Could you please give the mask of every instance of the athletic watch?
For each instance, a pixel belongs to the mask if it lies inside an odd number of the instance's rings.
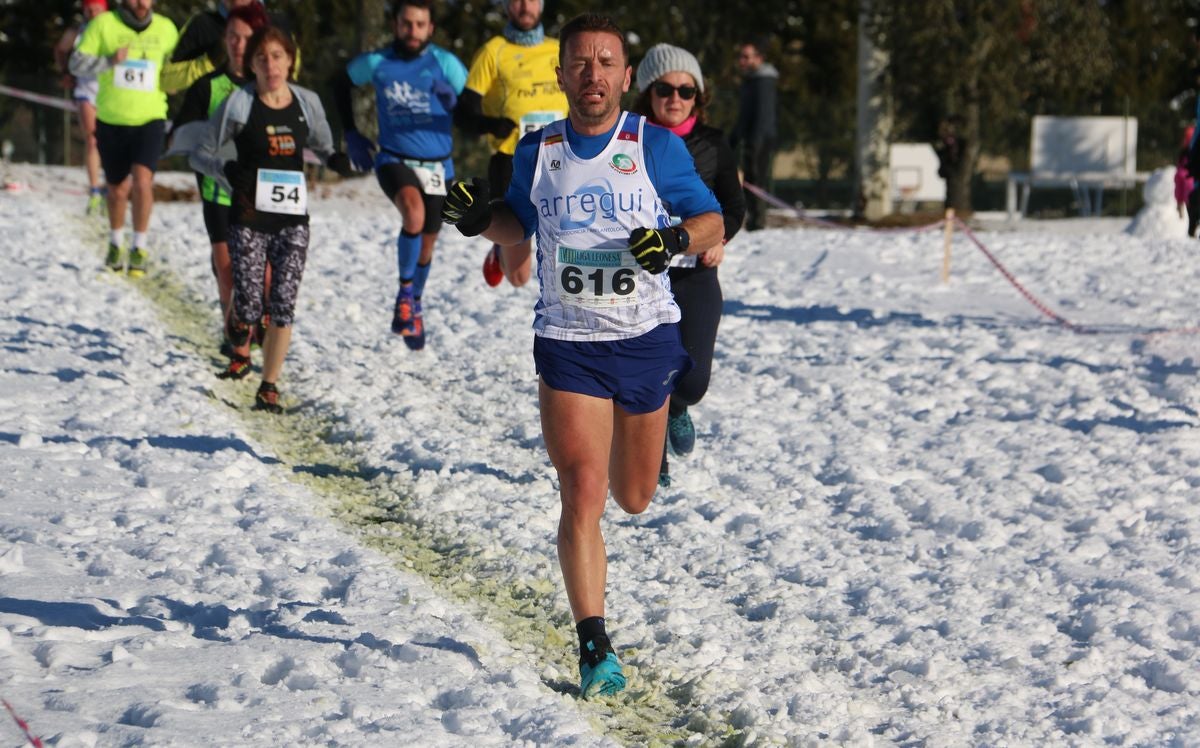
[[[672,227],[671,229],[675,236],[679,248],[677,254],[682,254],[686,252],[690,245],[690,236],[686,229],[684,229],[681,225]]]

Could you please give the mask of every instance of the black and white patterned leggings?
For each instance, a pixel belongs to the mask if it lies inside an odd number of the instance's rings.
[[[276,232],[261,232],[238,224],[230,228],[228,243],[233,265],[234,295],[234,309],[238,321],[247,325],[257,323],[263,316],[263,290],[266,262],[271,262],[272,275],[268,310],[272,324],[281,327],[293,325],[296,301],[305,265],[309,240],[309,226],[303,225],[289,227]]]

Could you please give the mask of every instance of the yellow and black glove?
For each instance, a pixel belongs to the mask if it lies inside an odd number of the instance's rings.
[[[489,182],[485,179],[473,178],[469,183],[465,181],[457,181],[449,188],[441,213],[442,221],[456,226],[464,236],[475,236],[483,232],[490,225],[492,214],[490,203],[491,198]]]
[[[683,252],[688,248],[690,241],[687,231],[681,227],[670,227],[660,229],[638,228],[631,232],[628,241],[630,250],[641,267],[652,274],[662,273],[668,268],[672,257]]]

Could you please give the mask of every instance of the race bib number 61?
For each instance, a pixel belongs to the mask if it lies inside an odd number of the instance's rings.
[[[258,169],[255,196],[255,210],[266,212],[290,215],[305,215],[307,208],[306,182],[303,172],[282,170]]]
[[[113,85],[118,88],[137,91],[150,92],[156,91],[158,87],[158,77],[155,63],[150,60],[132,60],[128,59],[113,67]]]
[[[556,264],[559,295],[564,304],[589,308],[603,308],[633,305],[637,303],[637,276],[639,268],[632,254],[626,249],[594,249],[582,250],[559,246]]]

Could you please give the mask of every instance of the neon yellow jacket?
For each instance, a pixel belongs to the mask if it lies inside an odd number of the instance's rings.
[[[140,32],[126,25],[113,10],[98,16],[89,23],[78,46],[70,58],[70,71],[76,75],[95,75],[99,81],[99,92],[96,103],[98,120],[111,125],[136,126],[167,117],[167,98],[157,80],[179,37],[175,24],[165,16],[153,14],[150,24]],[[127,66],[122,70],[130,80],[142,76],[152,76],[145,90],[114,84],[114,66],[110,58],[120,48],[128,48]]]

